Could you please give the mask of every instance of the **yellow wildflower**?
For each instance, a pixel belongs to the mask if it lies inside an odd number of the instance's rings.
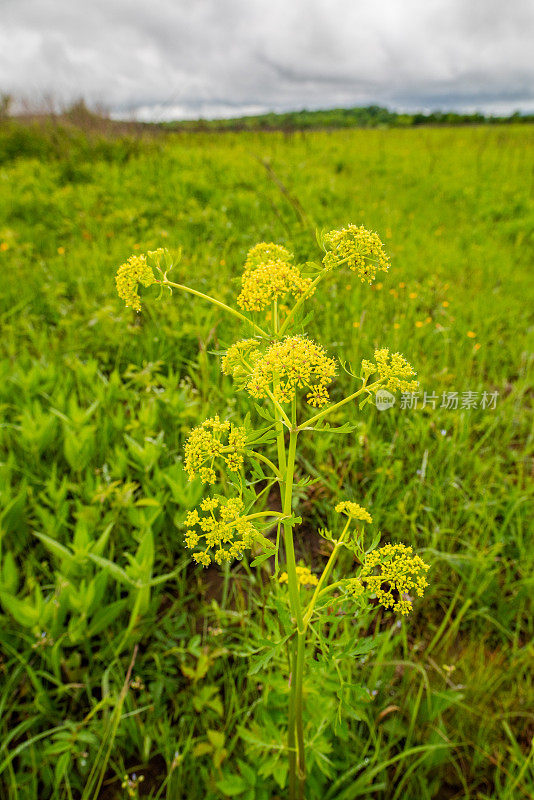
[[[231,375],[235,378],[241,378],[249,375],[256,360],[261,357],[260,345],[257,339],[251,339],[242,340],[233,344],[222,358],[221,367],[224,374]]]
[[[349,501],[342,501],[335,506],[335,511],[338,513],[342,513],[351,518],[371,523],[373,522],[372,518],[368,511],[355,502]]]
[[[285,247],[271,243],[259,243],[249,250],[245,263],[242,281],[242,290],[238,298],[239,306],[250,311],[260,311],[273,302],[291,293],[296,299],[310,286],[311,280],[302,276],[299,269],[292,264],[293,256]]]
[[[268,243],[262,242],[252,247],[248,252],[244,267],[245,274],[255,269],[262,264],[274,261],[279,261],[288,262],[293,259],[293,255],[283,246],[272,243]]]
[[[375,360],[375,364],[366,360],[362,360],[362,376],[367,378],[378,372],[380,381],[389,389],[404,392],[415,392],[418,386],[418,381],[410,380],[406,379],[416,375],[413,368],[401,354],[397,353],[390,354],[387,348],[375,350],[374,356]]]
[[[292,264],[279,260],[271,260],[258,265],[255,269],[245,272],[242,279],[242,290],[237,299],[238,304],[241,308],[251,311],[260,311],[273,302],[290,294],[297,298],[307,290],[311,284],[311,280],[302,276],[299,269]]]
[[[296,336],[285,338],[272,344],[263,355],[255,360],[246,388],[252,397],[263,398],[270,391],[279,403],[289,403],[296,395],[297,389],[308,389],[307,402],[314,406],[321,406],[328,402],[329,396],[326,388],[332,381],[336,373],[336,362],[327,356],[323,348],[303,336]]]
[[[418,556],[413,554],[412,548],[403,544],[388,544],[366,555],[366,560],[357,579],[367,590],[375,594],[379,603],[386,608],[390,608],[404,615],[408,614],[412,609],[412,601],[408,593],[413,592],[421,598],[428,583],[425,574],[430,567]]]
[[[186,516],[185,524],[192,529],[186,531],[185,540],[185,546],[190,549],[199,546],[203,549],[192,554],[192,559],[204,566],[208,566],[213,560],[219,564],[241,558],[245,549],[250,549],[257,537],[261,537],[249,520],[243,516],[244,504],[240,498],[225,499],[209,498],[201,503],[201,509],[208,514],[202,517],[196,512],[191,512]],[[196,517],[191,517],[191,513],[196,514]]]
[[[200,425],[193,429],[185,445],[185,468],[191,481],[198,474],[203,482],[213,484],[217,478],[213,465],[216,458],[221,457],[231,471],[238,471],[244,462],[242,452],[246,442],[246,430],[227,421],[220,421],[218,415],[206,420]]]
[[[296,566],[296,571],[299,585],[308,586],[314,586],[318,585],[318,578],[312,573],[308,567],[298,565],[300,566]],[[287,572],[283,572],[280,576],[279,583],[288,583],[288,576]]]
[[[139,312],[141,309],[140,299],[138,293],[138,284],[141,283],[146,288],[155,282],[155,280],[152,268],[148,265],[144,255],[132,255],[125,263],[120,266],[117,272],[116,279],[117,292],[127,305]]]
[[[326,269],[331,269],[346,262],[352,271],[357,272],[362,282],[366,281],[370,284],[374,281],[377,271],[385,271],[389,269],[390,259],[386,254],[382,243],[378,235],[364,228],[351,224],[346,228],[331,231],[325,235],[323,241],[328,250],[323,259],[323,263]]]

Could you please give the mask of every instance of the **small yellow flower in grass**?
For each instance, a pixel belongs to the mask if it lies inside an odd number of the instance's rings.
[[[299,585],[306,586],[316,586],[318,583],[318,578],[313,574],[311,572],[309,568],[305,566],[296,566],[296,571]],[[287,572],[283,572],[280,576],[279,583],[288,583],[288,576]]]
[[[217,477],[213,466],[216,458],[221,457],[231,471],[238,471],[244,462],[242,452],[246,442],[246,430],[227,421],[221,421],[218,416],[206,420],[192,431],[185,445],[185,468],[191,481],[198,474],[203,482],[213,484]]]
[[[362,360],[362,377],[368,378],[375,373],[378,373],[379,379],[386,388],[403,392],[412,392],[416,390],[418,386],[418,381],[407,379],[416,375],[414,369],[400,353],[396,353],[390,354],[388,348],[385,348],[375,351],[374,356],[375,360],[375,364],[366,360]]]
[[[309,389],[305,399],[311,406],[322,406],[328,402],[329,396],[326,388],[332,381],[336,373],[336,362],[327,356],[323,348],[303,336],[296,336],[285,338],[272,344],[254,363],[246,388],[252,397],[263,398],[270,391],[279,403],[289,403],[296,395],[297,389]]]
[[[409,294],[409,298],[412,299],[416,299],[418,295],[416,292],[412,292],[410,293]]]
[[[201,504],[201,510],[205,512],[205,516],[201,516],[196,509],[186,515],[185,524],[188,528],[185,535],[185,544],[187,548],[192,549],[197,547],[204,548],[192,554],[193,560],[207,567],[213,561],[219,564],[241,558],[244,550],[251,548],[255,541],[264,538],[243,515],[244,505],[240,498],[207,498]]]
[[[379,282],[375,285],[376,290],[381,291],[383,287],[383,283]]]
[[[401,289],[405,288],[406,284],[404,282],[400,282],[398,285],[399,288]]]
[[[432,318],[433,317],[429,316],[425,318],[425,323],[428,324],[432,322]]]
[[[419,598],[423,596],[425,588],[428,584],[425,575],[430,567],[418,556],[413,554],[412,548],[403,544],[388,544],[367,554],[365,562],[356,580],[369,591],[376,595],[378,602],[383,606],[405,615],[412,611],[412,602],[409,596],[409,592],[414,592]]]
[[[355,321],[354,323],[353,321],[353,326],[354,328],[358,328],[360,327],[360,323],[359,321]]]
[[[480,343],[475,343],[474,348],[477,352],[480,349],[481,345]]]
[[[468,331],[467,334],[468,337],[471,338],[476,338],[476,333],[472,331]]]
[[[449,302],[447,301],[443,301],[442,303],[442,307],[447,308],[449,306]]]
[[[423,326],[423,322],[421,321],[417,321],[416,320],[415,325],[417,328],[421,328]]]
[[[328,250],[323,259],[324,267],[329,270],[346,263],[352,271],[357,272],[362,282],[366,281],[370,284],[374,281],[377,271],[385,271],[389,270],[390,260],[384,250],[384,246],[377,234],[366,229],[362,226],[351,225],[346,228],[331,231],[324,236],[323,241],[325,246]]]
[[[335,511],[346,515],[350,518],[370,523],[374,522],[373,521],[371,516],[367,510],[356,503],[352,501],[342,501],[335,506]]]
[[[121,787],[126,789],[127,793],[130,798],[134,798],[138,796],[138,790],[139,784],[144,781],[144,776],[142,775],[137,776],[136,773],[132,773],[131,775],[125,774],[121,783]]]
[[[146,256],[142,255],[132,255],[125,263],[120,266],[117,272],[116,279],[117,292],[127,305],[139,312],[141,309],[140,299],[138,293],[138,287],[139,283],[146,287],[152,285],[155,281],[153,270],[146,261]]]
[[[394,328],[394,329],[398,330],[400,328],[400,324],[396,322],[395,322],[393,326]]]
[[[64,255],[65,253],[65,248],[62,246],[61,246],[57,248],[57,251],[59,255]]]
[[[0,243],[0,251],[4,252],[8,250],[9,249],[9,245],[7,241],[6,243],[5,241]]]

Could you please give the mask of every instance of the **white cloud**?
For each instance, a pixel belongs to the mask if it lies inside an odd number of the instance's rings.
[[[180,109],[180,116],[236,114],[251,110],[324,107],[376,103],[405,108],[478,108],[482,110],[534,110],[534,64],[531,55],[534,26],[534,3],[524,0],[390,0],[151,0],[3,0],[3,24],[0,30],[0,90],[32,98],[53,94],[62,102],[83,96],[90,102],[103,104],[121,114],[137,107],[143,117],[170,117]]]

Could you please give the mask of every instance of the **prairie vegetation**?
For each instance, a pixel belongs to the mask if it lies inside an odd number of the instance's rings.
[[[220,370],[218,354],[240,336],[239,324],[196,298],[181,296],[155,304],[150,287],[136,316],[115,295],[115,270],[130,254],[165,247],[182,255],[173,277],[230,304],[238,294],[245,253],[260,240],[291,248],[300,263],[319,259],[315,233],[353,222],[379,232],[393,263],[373,287],[363,286],[349,272],[336,274],[310,300],[309,335],[356,364],[382,345],[406,354],[417,369],[421,392],[417,408],[351,410],[356,430],[348,438],[324,433],[294,467],[314,480],[298,492],[296,510],[306,524],[295,555],[318,573],[329,554],[316,530],[332,525],[332,500],[347,491],[370,509],[384,540],[409,544],[430,564],[429,586],[406,624],[384,614],[373,629],[379,645],[367,653],[365,621],[341,615],[331,625],[328,660],[346,683],[311,680],[304,688],[306,737],[310,744],[309,798],[516,800],[534,795],[532,655],[532,378],[528,336],[532,326],[533,126],[272,133],[167,134],[149,139],[44,131],[7,122],[0,129],[0,261],[4,278],[0,298],[0,795],[11,800],[121,798],[285,797],[287,775],[281,737],[288,689],[281,677],[286,651],[270,652],[263,606],[269,602],[268,562],[252,568],[236,561],[227,571],[193,565],[184,546],[182,519],[203,498],[203,486],[183,472],[183,446],[192,428],[215,413],[228,420],[242,415],[244,404]],[[352,378],[341,372],[331,397],[349,394]],[[458,406],[443,403],[443,393],[458,393]]]

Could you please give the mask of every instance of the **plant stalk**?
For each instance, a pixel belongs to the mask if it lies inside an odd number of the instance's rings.
[[[256,332],[268,339],[268,335],[262,328],[235,309],[220,301],[212,297],[190,287],[170,281],[165,278],[161,281],[156,281],[160,284],[166,286],[179,289],[199,297],[223,309],[237,318],[253,327]]]

